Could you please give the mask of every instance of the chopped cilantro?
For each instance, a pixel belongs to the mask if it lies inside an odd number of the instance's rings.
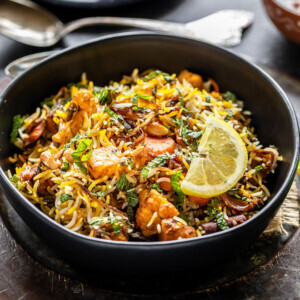
[[[163,194],[163,190],[161,189],[159,184],[155,183],[151,185],[150,186],[151,189],[156,189],[159,193]]]
[[[90,223],[91,228],[92,227],[99,226],[101,227],[105,225],[105,224],[109,224],[111,225],[113,229],[114,235],[119,235],[117,234],[121,233],[122,229],[120,221],[118,220],[114,217],[108,216],[110,217],[105,217],[93,218]]]
[[[60,196],[60,200],[62,204],[63,203],[69,200],[74,200],[73,196],[69,194],[63,194]]]
[[[247,134],[250,139],[254,138],[253,137],[252,133],[247,129],[246,130]]]
[[[183,192],[182,193],[179,183],[179,179],[181,174],[181,170],[180,172],[176,172],[176,173],[172,175],[170,181],[171,181],[171,185],[176,194],[177,194],[178,198],[177,203],[177,207],[184,202],[184,198],[185,196]]]
[[[260,172],[263,168],[261,165],[259,165],[255,167],[255,171],[256,173]]]
[[[103,197],[105,197],[106,192],[104,191],[99,191],[95,193],[92,193],[92,195],[98,198]]]
[[[116,121],[119,120],[127,130],[131,130],[132,129],[130,125],[125,121],[123,117],[117,114],[111,110],[107,107],[105,107],[105,112],[110,116],[112,120]]]
[[[13,144],[17,139],[18,133],[18,129],[22,127],[25,119],[26,119],[26,116],[16,115],[15,117],[14,115],[13,122],[12,131],[10,135],[10,140]]]
[[[108,100],[112,100],[107,98],[109,98],[108,95],[108,89],[104,88],[104,89],[99,90],[101,91],[94,92],[95,97],[96,97],[101,105],[107,104],[109,105],[111,101],[106,101]]]
[[[225,100],[230,101],[230,100],[234,103],[236,103],[238,99],[237,98],[235,94],[229,91],[227,91],[224,95]]]
[[[44,101],[43,100],[40,104],[42,108],[45,104],[46,105],[49,107],[52,107],[54,105],[53,100],[53,96],[52,96],[48,98],[47,97]]]
[[[233,113],[230,109],[224,120],[227,121],[229,121],[233,115]]]
[[[211,97],[210,96],[206,96],[205,99],[207,103],[210,103],[211,99]]]
[[[179,217],[184,220],[188,225],[189,223],[189,221],[187,217],[181,213],[179,213],[178,217]]]
[[[168,83],[172,81],[173,80],[171,76],[167,73],[164,73],[158,70],[154,71],[153,71],[146,75],[143,79],[144,81],[148,81],[156,77],[157,75],[162,74],[164,78]]]
[[[132,103],[136,105],[138,104],[138,98],[140,98],[144,100],[151,100],[152,97],[148,95],[139,94],[135,94],[131,99],[131,103]]]
[[[20,177],[21,176],[19,176],[15,174],[16,175],[13,175],[10,179],[10,181],[14,183],[15,185],[18,181],[19,183]]]
[[[69,168],[69,163],[67,162],[63,162],[62,172],[63,171],[67,171]]]

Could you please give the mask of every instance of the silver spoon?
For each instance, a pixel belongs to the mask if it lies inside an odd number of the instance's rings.
[[[28,45],[40,47],[48,47],[55,44],[66,35],[72,31],[82,27],[94,25],[113,25],[135,27],[156,31],[161,31],[191,38],[225,46],[233,46],[240,43],[243,29],[249,26],[253,20],[253,13],[241,10],[223,10],[208,16],[204,18],[183,24],[179,23],[162,21],[147,19],[129,18],[109,17],[91,17],[73,21],[67,24],[63,24],[56,16],[32,2],[27,0],[2,0],[0,3],[0,33],[17,41]]]

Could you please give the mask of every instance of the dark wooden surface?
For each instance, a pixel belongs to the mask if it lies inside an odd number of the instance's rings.
[[[190,21],[218,10],[228,8],[239,8],[255,12],[255,23],[245,33],[242,44],[232,49],[236,53],[243,55],[256,62],[269,72],[284,87],[293,103],[299,119],[300,115],[300,46],[294,45],[281,36],[266,17],[260,0],[153,0],[137,5],[121,9],[99,11],[95,10],[71,10],[47,6],[65,22],[81,17],[93,15],[112,15],[138,17],[148,17],[166,20],[183,22]],[[7,210],[0,220],[0,299],[54,299],[118,299],[141,298],[141,293],[126,292],[121,282],[117,283],[115,289],[113,283],[115,279],[108,280],[102,278],[102,282],[90,284],[85,281],[63,276],[45,267],[31,257],[27,253],[18,243],[22,244],[26,249],[26,245],[19,234],[24,228],[18,229],[12,221],[18,218],[12,214],[9,220]],[[229,283],[225,280],[219,281],[217,275],[214,288],[207,290],[199,289],[199,284],[187,289],[169,286],[167,290],[161,285],[161,293],[150,294],[142,293],[144,298],[164,298],[168,295],[175,299],[230,299],[300,299],[300,253],[300,233],[298,229],[294,234],[288,241],[281,238],[277,239],[278,245],[269,245],[270,253],[260,261],[254,261],[258,266],[267,261],[264,265],[248,274]],[[19,44],[4,37],[0,36],[0,75],[3,75],[3,69],[10,61],[27,54],[50,49],[39,49]],[[125,29],[115,28],[98,28],[85,29],[72,33],[53,48],[62,48],[77,44],[100,35]],[[36,249],[36,255],[39,261],[43,261],[44,249]],[[145,287],[154,284],[151,280],[143,281]],[[60,272],[66,275],[73,275],[66,269]],[[2,85],[7,84],[7,79],[1,78]],[[262,244],[260,249],[269,248]],[[22,222],[14,222],[21,226]],[[280,250],[274,257],[275,251]],[[220,269],[212,271],[218,273]],[[236,278],[231,274],[231,279]]]

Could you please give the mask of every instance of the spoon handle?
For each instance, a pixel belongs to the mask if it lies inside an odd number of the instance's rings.
[[[190,34],[189,30],[185,26],[185,24],[183,24],[172,22],[154,20],[138,18],[101,17],[100,17],[88,17],[90,18],[85,18],[73,21],[65,25],[63,31],[62,29],[61,37],[79,28],[88,26],[97,25],[114,25],[121,26],[134,27],[156,31],[172,32],[176,32],[178,34]]]

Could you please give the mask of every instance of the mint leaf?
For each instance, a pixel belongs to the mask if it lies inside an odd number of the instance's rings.
[[[117,183],[116,186],[119,190],[124,191],[126,191],[130,189],[131,187],[132,189],[132,185],[127,179],[124,171],[123,171],[120,177],[120,179]]]
[[[155,159],[150,162],[147,166],[142,168],[141,174],[143,177],[147,177],[149,173],[150,170],[158,166],[161,166],[165,164],[167,159],[170,159],[170,155],[169,153],[165,153],[165,154],[158,155]]]

